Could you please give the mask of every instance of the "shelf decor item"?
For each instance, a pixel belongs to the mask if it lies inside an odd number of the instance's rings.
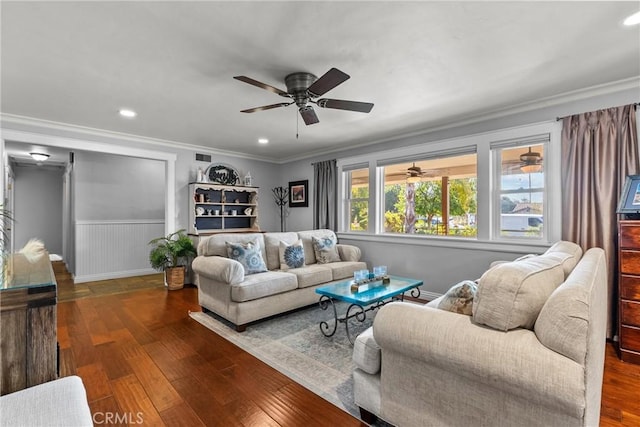
[[[185,267],[196,254],[196,249],[191,239],[185,233],[186,230],[182,229],[163,237],[159,237],[148,242],[152,247],[149,256],[150,263],[153,268],[159,271],[164,271],[165,279],[165,285],[170,291],[184,288]]]
[[[284,232],[285,230],[285,208],[288,202],[289,189],[283,187],[276,187],[272,189],[274,197],[275,204],[280,208],[281,230],[279,231]]]
[[[308,207],[308,180],[297,181],[289,182],[289,207]]]
[[[215,183],[225,185],[231,185],[229,186],[237,185],[239,181],[239,175],[236,169],[229,165],[223,164],[218,164],[209,166],[206,171],[205,176],[211,183]]]

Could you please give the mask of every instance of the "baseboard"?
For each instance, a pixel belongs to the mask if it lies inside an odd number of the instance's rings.
[[[114,279],[128,277],[147,275],[154,274],[158,274],[158,272],[149,268],[145,268],[147,269],[142,269],[125,271],[104,273],[96,274],[84,275],[80,275],[73,277],[74,284],[81,283],[104,280]]]
[[[431,301],[432,301],[439,297],[443,295],[444,294],[433,292],[425,291],[421,289],[420,296],[419,298],[424,300]]]

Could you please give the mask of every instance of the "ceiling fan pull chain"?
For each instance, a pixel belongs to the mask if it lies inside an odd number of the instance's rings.
[[[300,138],[299,137],[299,116],[296,111],[296,139]]]

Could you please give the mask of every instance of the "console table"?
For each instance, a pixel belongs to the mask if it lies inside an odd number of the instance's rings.
[[[47,252],[37,262],[31,263],[22,254],[14,254],[7,261],[8,279],[0,288],[0,318],[2,326],[0,330],[0,396],[55,379],[58,375],[57,370],[58,361],[57,348],[56,315],[57,287],[52,267]]]

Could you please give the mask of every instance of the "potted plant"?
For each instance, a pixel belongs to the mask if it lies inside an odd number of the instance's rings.
[[[149,257],[150,263],[153,268],[159,271],[164,271],[165,279],[165,285],[170,290],[176,290],[184,287],[185,267],[190,259],[196,255],[196,250],[192,241],[184,232],[186,230],[182,229],[166,236],[157,238],[150,241],[149,244],[153,246],[150,252]]]

